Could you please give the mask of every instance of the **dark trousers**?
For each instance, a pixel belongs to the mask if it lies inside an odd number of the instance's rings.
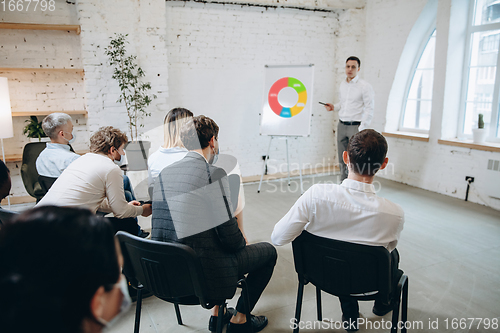
[[[277,252],[273,245],[263,242],[259,243],[253,244],[247,246],[236,254],[238,262],[238,275],[241,276],[248,274],[246,279],[249,298],[249,305],[250,309],[246,310],[246,300],[245,293],[242,292],[242,296],[238,299],[236,309],[238,312],[246,314],[251,312],[271,278],[277,258]]]
[[[116,217],[107,217],[108,220],[111,224],[113,228],[115,233],[118,231],[124,231],[136,236],[138,235],[139,227],[135,218],[130,217],[121,219]]]
[[[347,167],[343,161],[343,152],[347,150],[348,143],[351,137],[358,132],[359,125],[345,125],[339,121],[337,131],[337,142],[338,156],[340,171],[340,182],[347,178],[348,174],[348,170]]]
[[[343,315],[346,319],[354,319],[358,317],[359,309],[358,301],[352,297],[346,296],[348,297],[339,297],[340,302]],[[392,288],[395,289],[403,273],[402,271],[398,269],[399,261],[399,254],[396,248],[391,253],[391,260],[392,280],[393,284]],[[384,305],[383,299],[387,299],[387,295],[381,295],[381,299],[375,299],[375,305]]]

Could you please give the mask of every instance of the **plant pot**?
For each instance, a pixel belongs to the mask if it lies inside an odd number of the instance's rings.
[[[135,171],[146,170],[148,169],[147,165],[147,161],[149,154],[149,150],[151,146],[151,141],[138,141],[136,142],[128,142],[125,146],[127,165],[125,169],[128,171]]]
[[[474,128],[476,129],[472,129],[473,135],[473,142],[476,143],[481,143],[485,142],[486,134],[486,129],[482,128]]]
[[[50,138],[48,137],[41,137],[43,138],[38,139],[40,138],[29,138],[29,141],[32,142],[50,142]]]

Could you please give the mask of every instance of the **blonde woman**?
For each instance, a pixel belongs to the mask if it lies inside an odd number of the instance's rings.
[[[180,138],[180,133],[183,126],[194,116],[192,112],[184,108],[174,108],[167,113],[164,122],[164,145],[162,146],[148,158],[148,180],[149,186],[153,186],[154,182],[162,170],[166,167],[184,158],[189,151],[184,146]],[[235,216],[237,219],[239,227],[246,241],[246,236],[243,230],[243,210],[245,202],[243,186],[241,183],[238,198],[238,205],[235,211]],[[238,174],[241,178],[240,166],[236,162],[236,166],[231,170],[225,170],[228,174]]]

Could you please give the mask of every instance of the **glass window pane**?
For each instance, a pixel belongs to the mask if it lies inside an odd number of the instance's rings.
[[[483,118],[485,127],[488,131],[490,123],[489,125],[491,117],[492,95],[484,95],[482,101],[478,99],[474,102],[466,102],[466,108],[464,124],[464,134],[472,134],[472,129],[478,127],[478,115],[483,113]]]
[[[430,119],[431,115],[432,101],[408,100],[406,106],[403,127],[407,128],[411,128],[423,130],[429,130],[430,126]]]
[[[492,23],[496,22],[500,22],[500,1],[496,0],[476,0],[475,6],[474,21],[474,25],[479,25]]]
[[[405,108],[403,116],[403,128],[410,129],[429,130],[432,101],[433,78],[434,70],[435,38],[436,32],[434,30],[427,43],[422,53],[414,73],[409,89]]]

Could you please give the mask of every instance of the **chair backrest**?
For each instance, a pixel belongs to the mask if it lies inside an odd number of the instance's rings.
[[[57,179],[57,177],[51,177],[43,176],[39,175],[38,180],[41,187],[44,192],[47,193],[51,187]]]
[[[44,192],[38,180],[39,175],[36,168],[36,161],[40,153],[44,150],[46,146],[46,142],[36,142],[34,143],[27,143],[23,150],[22,162],[21,171],[21,175],[25,188],[29,195],[37,199],[37,200],[41,199],[46,192]]]
[[[5,210],[1,208],[0,209],[0,224],[1,226],[4,222],[5,223],[20,213],[8,210]]]
[[[296,271],[301,279],[312,283],[322,290],[333,295],[340,296],[354,295],[361,299],[374,299],[375,295],[388,295],[390,290],[391,278],[390,254],[383,246],[371,246],[346,242],[313,235],[304,230],[301,235],[294,240],[292,244]]]
[[[236,174],[232,174],[228,176],[228,180],[230,191],[230,196],[231,202],[233,206],[233,211],[235,211],[238,205],[238,201],[240,188],[240,176]]]
[[[156,296],[162,299],[173,302],[177,299],[186,298],[196,296],[203,307],[207,308],[211,307],[210,302],[205,298],[206,283],[199,259],[193,249],[183,244],[154,241],[141,238],[122,231],[119,231],[116,235],[119,241],[124,259],[124,266],[123,271],[133,286],[137,286],[141,284]]]

